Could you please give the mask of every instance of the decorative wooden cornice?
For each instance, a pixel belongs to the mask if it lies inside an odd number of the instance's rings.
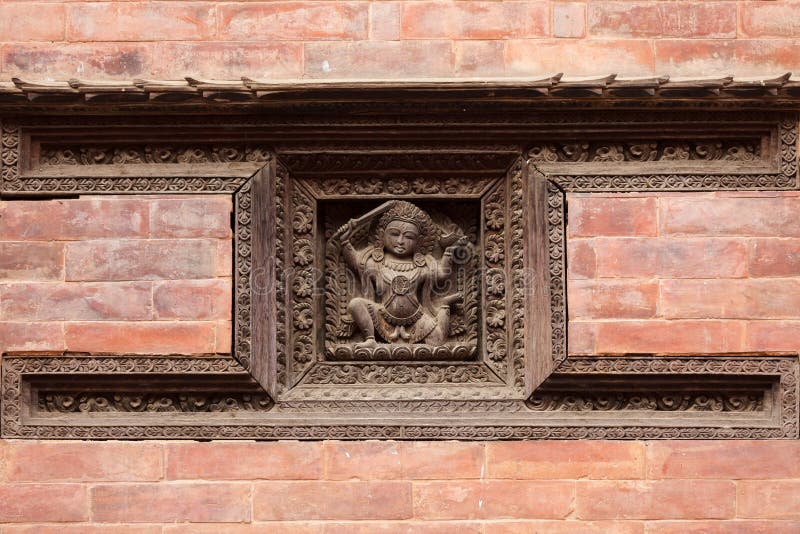
[[[309,79],[287,80],[256,80],[245,77],[238,80],[210,80],[188,77],[183,80],[81,80],[51,81],[14,78],[8,82],[0,81],[0,109],[35,109],[34,104],[69,106],[84,104],[103,105],[136,104],[142,106],[156,107],[198,104],[233,104],[244,106],[263,103],[315,101],[324,102],[418,98],[442,100],[525,101],[548,103],[577,99],[591,101],[626,103],[633,105],[659,101],[704,100],[727,102],[767,102],[771,104],[796,107],[800,102],[800,81],[791,80],[791,72],[779,76],[749,77],[672,78],[668,76],[622,78],[613,73],[603,76],[580,78],[565,77],[561,73],[542,77],[521,78],[373,80],[367,79],[339,80]]]

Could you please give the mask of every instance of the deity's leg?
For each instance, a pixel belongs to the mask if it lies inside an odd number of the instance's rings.
[[[437,346],[444,345],[448,337],[449,331],[450,308],[449,305],[444,305],[439,308],[436,319],[437,325],[425,339],[426,344]]]
[[[374,347],[378,345],[375,339],[374,326],[369,309],[369,301],[365,299],[356,297],[352,299],[348,304],[347,308],[354,321],[365,337],[365,341],[356,345],[358,347]]]

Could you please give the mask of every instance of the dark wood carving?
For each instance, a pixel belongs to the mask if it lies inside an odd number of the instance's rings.
[[[211,414],[202,409],[181,411],[180,423],[164,412],[141,410],[138,403],[125,402],[126,392],[117,377],[149,375],[154,383],[187,377],[184,388],[198,392],[197,384],[213,379],[239,380],[238,390],[251,392],[241,368],[228,358],[86,356],[6,357],[2,365],[2,416],[4,437],[49,438],[112,438],[347,439],[732,439],[797,438],[798,364],[796,355],[770,356],[757,355],[686,357],[649,356],[569,358],[558,368],[539,394],[526,401],[471,399],[452,401],[330,399],[324,404],[299,399],[274,404],[264,398],[244,400],[241,393],[229,392],[229,409]],[[82,411],[58,409],[46,399],[47,391],[57,394],[84,394],[86,402],[102,398],[114,405],[114,411],[93,411],[89,420]],[[109,387],[121,392],[120,401],[109,400]],[[64,390],[64,384],[82,383],[82,391]],[[217,393],[204,393],[200,404],[221,396]],[[641,399],[634,400],[631,391],[646,387]],[[608,391],[618,406],[608,408]],[[637,417],[621,419],[623,413]],[[175,388],[160,386],[162,392]]]
[[[712,110],[530,110],[510,102],[432,102],[427,106],[396,102],[289,102],[275,106],[270,115],[126,116],[123,111],[105,116],[18,116],[0,121],[0,196],[11,199],[33,195],[199,193],[230,194],[234,200],[234,336],[231,356],[197,358],[94,355],[38,357],[3,355],[1,422],[3,437],[237,438],[298,439],[780,438],[797,437],[797,355],[764,355],[568,357],[565,265],[565,194],[574,191],[698,191],[739,189],[776,190],[797,188],[797,115],[789,112]],[[416,225],[419,258],[407,251],[387,261],[383,214],[401,212],[397,220]],[[433,295],[417,278],[459,255],[461,264],[451,264],[445,291]],[[391,316],[386,295],[411,293],[422,308]],[[359,306],[371,319],[375,343],[354,316]],[[374,281],[380,278],[390,290],[379,295]]]
[[[325,218],[325,357],[329,359],[352,360],[398,360],[402,361],[468,359],[477,355],[478,277],[475,246],[477,223],[447,217],[443,206],[430,214],[417,205],[403,200],[389,200],[341,225],[343,206],[339,206],[339,217],[329,213]],[[306,268],[296,273],[292,283],[296,301],[311,296],[315,286],[314,270]],[[292,224],[311,231],[314,219],[312,209],[298,206]],[[468,312],[463,309],[468,292],[471,296]],[[314,350],[310,341],[303,352]]]

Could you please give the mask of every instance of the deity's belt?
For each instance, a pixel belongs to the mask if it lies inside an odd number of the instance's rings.
[[[384,308],[380,309],[381,317],[389,324],[396,326],[407,326],[415,324],[423,314],[421,306],[418,306],[415,312],[409,316],[403,317],[397,317],[393,315]]]

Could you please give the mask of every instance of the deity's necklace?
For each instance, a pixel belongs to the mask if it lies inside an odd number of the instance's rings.
[[[384,266],[389,269],[394,271],[401,272],[405,272],[413,270],[418,267],[413,261],[405,262],[395,262],[384,258]]]

